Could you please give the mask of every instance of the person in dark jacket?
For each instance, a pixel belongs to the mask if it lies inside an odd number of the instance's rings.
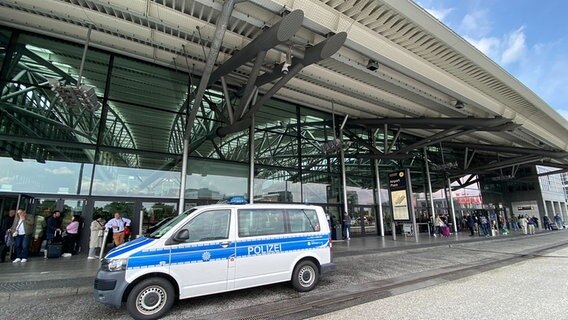
[[[47,239],[48,243],[52,241],[54,239],[56,231],[57,232],[61,233],[60,225],[61,227],[61,213],[59,210],[55,210],[52,214],[52,215],[47,218],[46,237],[46,241]]]
[[[0,221],[0,262],[5,262],[6,254],[11,249],[7,247],[4,240],[7,230],[10,229],[13,223],[16,214],[16,210],[7,210],[4,215]]]
[[[470,236],[474,236],[474,233],[475,219],[472,214],[468,214],[466,218],[467,226],[470,231]]]

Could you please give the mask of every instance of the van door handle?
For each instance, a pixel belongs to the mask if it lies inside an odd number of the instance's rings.
[[[223,241],[225,242],[221,242],[220,245],[224,248],[228,247],[231,243],[230,241]]]

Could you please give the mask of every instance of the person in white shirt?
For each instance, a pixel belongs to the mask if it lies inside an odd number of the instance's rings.
[[[120,244],[124,243],[125,239],[125,227],[130,227],[131,219],[121,217],[120,213],[116,212],[113,219],[111,219],[105,224],[105,228],[111,228],[113,233],[113,239],[115,246],[119,246]]]

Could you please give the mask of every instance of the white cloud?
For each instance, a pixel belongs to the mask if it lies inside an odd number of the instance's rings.
[[[432,1],[425,0],[423,1],[415,1],[416,3],[430,14],[440,21],[444,21],[444,19],[455,9],[453,8],[446,8],[442,7],[434,8],[432,2]]]
[[[71,175],[75,172],[67,167],[60,167],[62,168],[48,169],[44,169],[48,172],[52,174],[59,175]]]
[[[490,19],[487,11],[483,10],[476,10],[466,14],[463,18],[457,31],[461,34],[468,36],[473,37],[479,38],[484,37],[491,33],[492,29],[492,23]]]
[[[507,35],[506,43],[506,47],[503,52],[500,61],[503,64],[510,64],[519,61],[524,55],[526,51],[526,46],[525,42],[526,38],[523,31],[524,27],[520,27],[520,28]]]
[[[489,57],[494,60],[500,58],[501,54],[500,52],[501,42],[498,38],[492,37],[481,38],[477,40],[466,36],[463,38],[474,46],[479,50]]]
[[[568,61],[564,55],[567,39],[560,39],[559,41],[547,43],[541,43],[534,45],[526,50],[525,57],[512,72],[517,78],[566,118],[568,119],[568,103],[566,99],[566,93],[568,86],[568,78],[565,70],[568,70]]]
[[[437,19],[441,21],[445,21],[443,20],[454,10],[451,8],[442,8],[438,9],[430,8],[424,8],[424,9]]]

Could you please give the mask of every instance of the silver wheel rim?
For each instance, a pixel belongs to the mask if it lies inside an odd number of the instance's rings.
[[[315,279],[315,271],[311,266],[307,265],[302,267],[299,271],[298,276],[298,280],[301,286],[305,288],[309,287],[314,283]]]
[[[136,306],[139,312],[145,315],[151,315],[156,313],[160,311],[164,306],[167,300],[167,294],[165,290],[160,286],[150,286],[145,288],[137,295]]]

